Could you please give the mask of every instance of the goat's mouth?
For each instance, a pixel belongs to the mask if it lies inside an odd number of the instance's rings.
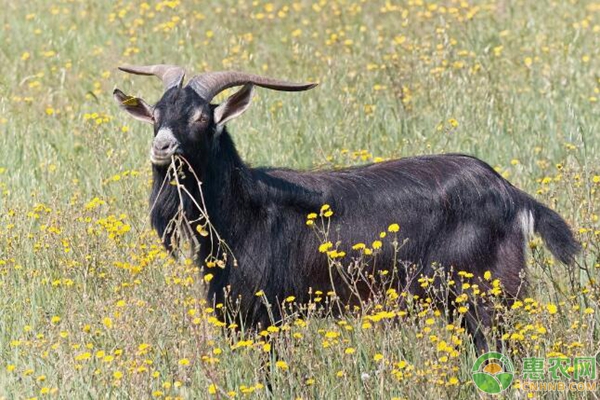
[[[170,164],[174,156],[181,154],[181,152],[178,147],[164,151],[158,150],[152,148],[150,152],[150,160],[153,165],[158,166],[165,166]]]

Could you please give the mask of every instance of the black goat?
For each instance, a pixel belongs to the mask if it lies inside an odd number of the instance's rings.
[[[173,221],[181,213],[192,225],[195,238],[200,245],[198,261],[201,265],[215,256],[216,238],[201,231],[208,220],[233,255],[221,266],[208,270],[214,277],[210,282],[209,299],[224,303],[225,295],[240,300],[242,319],[248,326],[267,325],[281,316],[275,307],[269,310],[255,293],[261,289],[271,304],[279,304],[286,296],[294,295],[298,302],[309,302],[309,290],[328,292],[333,286],[341,301],[352,302],[353,293],[337,271],[331,275],[327,255],[318,251],[319,239],[306,225],[307,213],[318,212],[323,204],[329,204],[334,212],[331,218],[331,241],[340,241],[348,262],[356,251],[350,247],[358,242],[371,243],[377,234],[395,222],[401,226],[398,238],[403,245],[397,250],[390,244],[378,249],[376,267],[379,271],[391,268],[395,258],[416,267],[414,275],[409,277],[405,269],[400,269],[394,286],[417,294],[424,293],[415,276],[432,276],[436,265],[470,272],[480,279],[486,270],[501,281],[508,302],[522,295],[527,237],[534,232],[539,233],[553,254],[563,263],[571,263],[579,247],[565,221],[556,213],[513,186],[484,162],[466,155],[440,155],[413,157],[342,170],[307,172],[270,168],[250,168],[242,161],[224,124],[244,112],[250,103],[253,85],[279,90],[294,91],[311,89],[313,84],[296,84],[235,72],[206,73],[195,77],[183,88],[184,71],[177,66],[159,65],[147,67],[121,67],[124,71],[136,74],[155,75],[163,79],[167,91],[153,108],[139,98],[129,97],[117,89],[113,94],[120,106],[136,118],[153,124],[155,135],[151,153],[154,181],[151,197],[151,222],[170,249]],[[484,339],[478,328],[492,325],[492,311],[482,305],[466,317],[467,326],[479,342]],[[171,164],[177,154],[186,160],[184,176],[178,177],[181,186],[167,184],[173,177]],[[242,89],[218,106],[209,103],[224,88],[242,85]],[[206,215],[200,213],[201,198],[204,202]]]

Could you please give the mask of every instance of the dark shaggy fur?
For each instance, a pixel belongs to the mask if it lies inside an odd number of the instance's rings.
[[[521,214],[531,212],[534,230],[542,236],[552,253],[562,262],[571,263],[579,247],[565,221],[556,213],[513,186],[485,163],[473,157],[456,154],[413,157],[342,170],[306,172],[275,168],[250,168],[241,160],[227,130],[217,133],[211,119],[203,128],[190,128],[187,117],[200,106],[209,116],[214,106],[209,106],[190,89],[171,89],[157,105],[162,121],[156,127],[169,125],[182,145],[183,154],[202,182],[203,195],[211,222],[232,251],[239,265],[234,268],[231,258],[224,269],[213,268],[214,279],[210,282],[209,298],[223,303],[224,288],[228,287],[232,299],[240,299],[242,317],[247,326],[269,325],[267,310],[254,294],[262,289],[271,303],[275,305],[291,294],[300,302],[309,300],[309,289],[327,291],[331,286],[326,256],[318,251],[319,242],[314,232],[306,226],[307,214],[318,211],[323,204],[330,204],[333,211],[331,234],[332,241],[340,240],[348,263],[356,252],[350,249],[357,242],[370,243],[392,223],[400,224],[399,241],[407,240],[399,253],[399,259],[417,266],[417,274],[431,275],[435,264],[471,272],[478,278],[487,270],[502,281],[507,298],[519,298],[522,285],[520,274],[524,272],[526,239]],[[151,197],[153,226],[161,236],[179,208],[179,197],[176,188],[170,185],[162,186],[168,167],[154,167],[154,185]],[[467,318],[468,327],[475,334],[480,323],[488,327],[492,323],[490,311],[481,306],[477,311],[479,319]],[[390,269],[394,255],[393,247],[386,242],[377,258],[377,269]],[[198,261],[203,263],[211,246],[208,239],[197,235],[201,246]],[[335,274],[336,293],[344,300],[350,301],[350,293]],[[194,197],[199,198],[197,184],[188,173],[183,182]],[[198,211],[189,199],[184,199],[185,212],[191,220],[198,218]],[[396,286],[401,289],[406,285],[407,277],[401,273]],[[408,288],[414,293],[422,293],[416,280]],[[280,316],[275,306],[272,311],[276,320]]]

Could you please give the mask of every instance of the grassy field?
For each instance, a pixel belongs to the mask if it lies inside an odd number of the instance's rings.
[[[571,269],[555,262],[537,238],[531,244],[529,297],[506,312],[505,343],[511,346],[510,356],[520,375],[522,357],[593,356],[599,350],[600,192],[600,4],[589,1],[368,1],[364,0],[306,1],[126,1],[35,0],[18,2],[1,0],[0,93],[0,398],[266,398],[268,369],[275,399],[471,398],[479,395],[470,375],[476,355],[465,329],[440,316],[440,311],[417,304],[397,325],[392,321],[399,311],[385,302],[367,312],[337,320],[309,315],[255,335],[229,339],[224,335],[212,309],[203,301],[204,281],[191,260],[173,260],[163,250],[148,221],[150,128],[120,113],[111,96],[114,86],[156,102],[162,93],[158,79],[128,76],[115,70],[119,64],[171,63],[186,66],[189,71],[236,69],[292,80],[321,82],[317,89],[297,95],[258,89],[251,110],[228,126],[242,155],[251,164],[300,168],[337,167],[425,153],[464,152],[485,159],[509,180],[560,212],[572,225],[584,249]],[[540,397],[547,393],[527,392],[518,376],[505,396]],[[279,356],[267,363],[271,346]],[[567,397],[565,391],[547,397]]]

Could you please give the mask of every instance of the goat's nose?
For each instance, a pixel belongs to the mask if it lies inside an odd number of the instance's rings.
[[[158,150],[165,151],[169,149],[172,145],[173,144],[167,141],[163,141],[156,144],[155,146],[157,149]]]
[[[178,141],[174,136],[172,130],[168,128],[161,128],[154,139],[153,144],[154,151],[163,153],[167,153],[175,150],[178,146]]]

